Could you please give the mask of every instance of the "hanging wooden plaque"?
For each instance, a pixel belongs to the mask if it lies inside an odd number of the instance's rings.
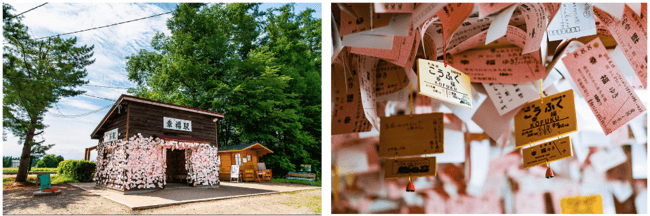
[[[460,71],[450,66],[444,66],[444,63],[422,59],[418,59],[417,63],[419,94],[441,100],[468,108],[472,109],[472,99],[470,78]]]
[[[561,212],[563,214],[603,214],[603,206],[602,197],[599,195],[594,195],[590,196],[585,196],[565,197],[560,200]]]
[[[382,117],[380,122],[381,126],[380,132],[379,152],[378,150],[379,157],[411,156],[414,155],[444,153],[444,122],[442,113],[429,113],[431,114],[409,115],[403,115],[386,117]]]
[[[392,179],[413,177],[424,176],[436,176],[437,170],[437,165],[435,157],[428,157],[426,158],[413,158],[392,160],[392,159],[387,160],[384,166],[385,174],[385,179]]]
[[[576,114],[573,89],[549,96],[543,98],[543,105],[540,99],[532,101],[523,106],[521,110],[515,115],[515,139],[517,148],[541,141],[547,140],[565,134],[577,131],[577,125]]]
[[[570,137],[565,137],[560,139],[544,143],[527,148],[523,148],[523,162],[524,168],[528,169],[528,168],[563,159],[568,158],[573,156],[572,147]]]

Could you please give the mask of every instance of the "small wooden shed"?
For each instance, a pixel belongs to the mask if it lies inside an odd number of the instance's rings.
[[[219,146],[218,153],[221,163],[220,168],[220,172],[225,174],[219,176],[221,180],[229,180],[230,175],[227,174],[231,172],[231,165],[240,165],[240,172],[244,172],[246,170],[250,170],[257,171],[258,167],[259,157],[274,152],[266,147],[258,143],[254,143],[250,144],[242,144],[230,146],[220,147]]]

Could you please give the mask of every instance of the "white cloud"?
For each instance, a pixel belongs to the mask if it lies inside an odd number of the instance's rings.
[[[62,36],[63,38],[78,37],[78,45],[95,46],[94,53],[95,63],[87,67],[89,84],[96,85],[122,87],[126,88],[136,86],[127,77],[125,57],[135,53],[142,49],[151,50],[150,43],[156,31],[164,32],[167,36],[171,34],[165,24],[171,13],[157,17],[100,29],[83,32],[71,35]],[[159,7],[174,8],[174,6],[164,5],[124,3],[99,3],[83,4],[49,3],[25,14],[22,22],[30,28],[30,33],[34,37],[42,37],[71,32],[136,19],[166,12],[170,10]],[[92,132],[109,110],[105,109],[99,112],[79,118],[68,118],[58,117],[48,113],[45,117],[44,121],[47,126],[44,135],[47,144],[56,144],[47,154],[61,155],[66,159],[83,159],[84,149],[96,145],[97,141],[90,138]],[[73,98],[62,99],[58,105],[64,115],[78,115],[102,108],[113,103],[107,100],[78,96]],[[85,86],[77,88],[86,91],[87,94],[116,100],[121,94],[126,94],[126,89],[117,89]],[[22,145],[17,145],[18,137],[9,134],[3,146],[3,155],[20,156],[22,149]],[[15,9],[14,13],[21,13],[42,3],[10,3]]]

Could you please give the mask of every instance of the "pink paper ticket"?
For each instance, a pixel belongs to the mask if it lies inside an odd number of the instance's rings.
[[[360,86],[361,101],[365,115],[368,120],[375,128],[379,130],[378,118],[376,108],[376,98],[375,94],[376,86],[376,70],[377,64],[379,59],[374,57],[368,56],[360,56],[354,55],[352,59],[352,65],[353,69],[356,62],[356,65]]]
[[[454,32],[464,21],[471,13],[474,7],[474,3],[448,3],[439,11],[436,14],[441,21],[442,25],[443,37],[443,46],[444,48]]]
[[[479,14],[479,18],[483,18],[491,14],[509,6],[510,5],[514,3],[479,3],[478,6]]]
[[[383,27],[389,25],[392,15],[388,14],[382,14],[374,13],[372,19],[372,27],[371,24],[370,7],[368,4],[350,3],[344,3],[347,5],[353,10],[354,10],[359,17],[355,18],[351,15],[345,12],[341,13],[341,24],[339,33],[341,37],[351,34],[369,30],[372,28],[376,28]]]
[[[415,5],[414,3],[374,3],[374,12],[377,13],[411,13],[414,11]]]
[[[547,23],[551,23],[551,22],[555,16],[559,9],[561,5],[561,3],[542,3],[544,6],[546,10],[546,12],[549,17],[549,22]]]
[[[399,53],[399,58],[396,60],[386,60],[389,62],[398,65],[402,67],[412,67],[416,56],[418,47],[420,43],[419,30],[415,29],[411,29],[409,32],[409,36],[405,37],[398,36],[394,36],[400,40],[394,42],[401,43]]]
[[[387,96],[397,92],[408,86],[410,83],[404,68],[394,64],[381,60],[380,60],[377,66],[376,73],[376,95],[379,99],[379,97]]]
[[[489,27],[494,19],[489,17],[479,19],[475,17],[470,17],[465,20],[460,27],[457,28],[447,45],[447,50],[452,49],[472,37],[481,32],[488,30]],[[442,49],[439,49],[439,52],[442,52]]]
[[[334,104],[332,115],[332,134],[334,135],[338,134],[355,133],[370,131],[372,126],[366,118],[361,101],[360,89],[358,75],[356,71],[350,67],[350,60],[346,57],[348,56],[347,52],[348,48],[344,48],[332,64],[332,100]]]
[[[400,52],[402,43],[399,43],[403,41],[405,37],[397,36],[396,35],[393,39],[393,44],[392,49],[388,50],[389,49],[376,49],[370,48],[352,47],[350,51],[351,53],[370,56],[391,60],[397,60],[399,57]]]
[[[528,39],[526,41],[526,45],[523,50],[523,54],[531,53],[540,49],[543,38],[544,33],[547,27],[545,7],[540,3],[526,3],[518,5],[518,9],[521,11],[526,23]]]
[[[595,14],[608,29],[622,50],[628,61],[641,81],[644,87],[647,87],[647,34],[646,29],[648,24],[641,21],[644,20],[634,13],[632,9],[625,5],[624,13],[620,21],[596,7],[594,9]]]
[[[539,61],[530,54],[522,55],[521,53],[522,49],[517,47],[511,48],[503,48],[479,50],[472,50],[454,55],[447,61],[451,65],[469,76],[472,82],[505,83],[519,83],[542,79],[545,75],[545,70]]]
[[[610,56],[598,37],[576,51],[567,54],[562,60],[574,81],[589,104],[606,135],[611,133],[645,111],[646,109],[639,98],[631,88],[629,84],[618,67]]]
[[[506,35],[496,40],[496,42],[504,42],[512,44],[522,48],[525,46],[526,32],[523,30],[513,26],[508,26],[507,28]],[[468,39],[464,42],[455,47],[448,50],[448,53],[452,55],[485,44],[486,38],[488,31],[486,30]]]

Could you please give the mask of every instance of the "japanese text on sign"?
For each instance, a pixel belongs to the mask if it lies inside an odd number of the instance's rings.
[[[172,118],[168,117],[164,117],[163,121],[164,123],[163,128],[168,129],[178,130],[187,131],[192,131],[191,121]]]
[[[563,159],[568,158],[573,156],[571,141],[570,137],[567,136],[560,139],[544,143],[527,148],[523,148],[523,162],[524,168],[528,169],[528,168]]]
[[[472,104],[471,85],[469,77],[463,73],[450,66],[445,67],[443,63],[421,59],[418,59],[418,63],[419,93],[430,97],[463,106],[472,109]]]
[[[385,179],[391,179],[411,177],[426,176],[436,176],[437,170],[437,165],[435,156],[428,158],[415,158],[392,160],[386,160],[386,164],[384,165],[385,175]]]
[[[560,135],[577,131],[576,114],[573,90],[572,89],[543,98],[544,103],[541,103],[541,99],[529,102],[515,115],[515,139],[517,148],[521,147],[528,144],[560,136]]]
[[[593,195],[591,196],[584,196],[566,197],[561,199],[560,202],[561,210],[562,214],[603,214],[603,210],[602,197],[599,195]]]
[[[444,130],[443,113],[429,113],[431,114],[412,115],[412,117],[407,115],[398,116],[382,117],[380,122],[381,126],[380,132],[379,152],[378,150],[379,157],[387,157],[404,156],[428,154],[444,153]]]

